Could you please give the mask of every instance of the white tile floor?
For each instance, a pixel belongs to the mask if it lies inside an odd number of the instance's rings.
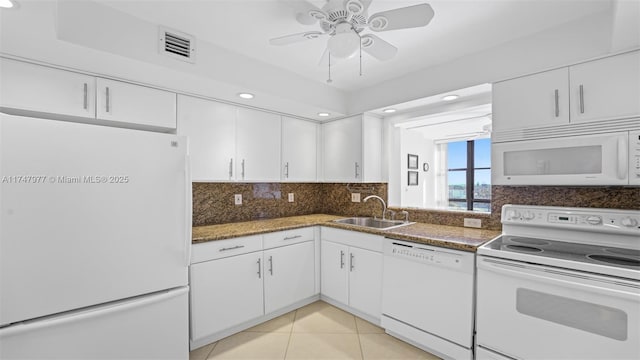
[[[437,357],[396,339],[384,333],[383,329],[324,302],[319,301],[214,343],[198,348],[190,353],[190,360],[221,359],[358,359],[364,360],[375,359],[438,359]]]

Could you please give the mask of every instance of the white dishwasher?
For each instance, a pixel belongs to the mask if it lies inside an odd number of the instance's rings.
[[[444,358],[473,359],[474,299],[475,254],[471,253],[392,239],[385,239],[384,243],[382,325],[388,333]]]

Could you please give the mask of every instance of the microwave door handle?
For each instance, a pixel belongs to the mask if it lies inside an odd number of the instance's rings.
[[[617,178],[621,180],[627,178],[628,160],[628,150],[627,139],[624,137],[620,137],[617,142]]]

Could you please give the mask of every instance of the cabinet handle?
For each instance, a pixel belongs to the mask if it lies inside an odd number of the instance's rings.
[[[243,181],[245,177],[245,159],[242,159],[241,166],[241,174]]]
[[[233,175],[233,158],[230,159],[229,168],[229,179],[232,179]]]
[[[579,87],[580,106],[580,113],[584,114],[584,88],[582,84]]]
[[[300,238],[303,236],[301,235],[297,235],[293,236],[286,237],[282,240],[290,240],[298,238]]]
[[[287,161],[285,164],[285,174],[284,174],[286,179],[287,178],[289,177],[289,164]]]
[[[270,267],[269,269],[270,275],[274,276],[273,275],[273,260],[271,255],[269,258]]]
[[[258,273],[258,278],[261,278],[262,275],[261,270],[261,258],[258,258],[257,262],[258,268],[257,275]]]
[[[244,245],[236,245],[236,246],[225,248],[223,248],[219,249],[219,252],[227,251],[232,250],[243,248],[244,248]]]
[[[109,113],[110,111],[110,91],[109,87],[106,87],[106,112]]]
[[[86,83],[84,83],[83,88],[83,107],[85,110],[88,109],[88,84]]]
[[[353,271],[354,269],[354,257],[353,253],[350,253],[350,271]]]
[[[559,117],[559,90],[557,89],[555,89],[555,117]]]
[[[341,249],[340,254],[340,267],[341,269],[344,268],[345,263],[344,262],[344,253]]]
[[[358,162],[355,162],[355,178],[357,179],[359,176],[359,166]]]

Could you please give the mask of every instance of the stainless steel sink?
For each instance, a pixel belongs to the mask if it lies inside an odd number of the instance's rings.
[[[370,217],[353,217],[335,220],[333,222],[344,224],[366,227],[384,230],[402,226],[411,224],[410,222],[406,222],[397,220],[386,220],[378,219]]]

